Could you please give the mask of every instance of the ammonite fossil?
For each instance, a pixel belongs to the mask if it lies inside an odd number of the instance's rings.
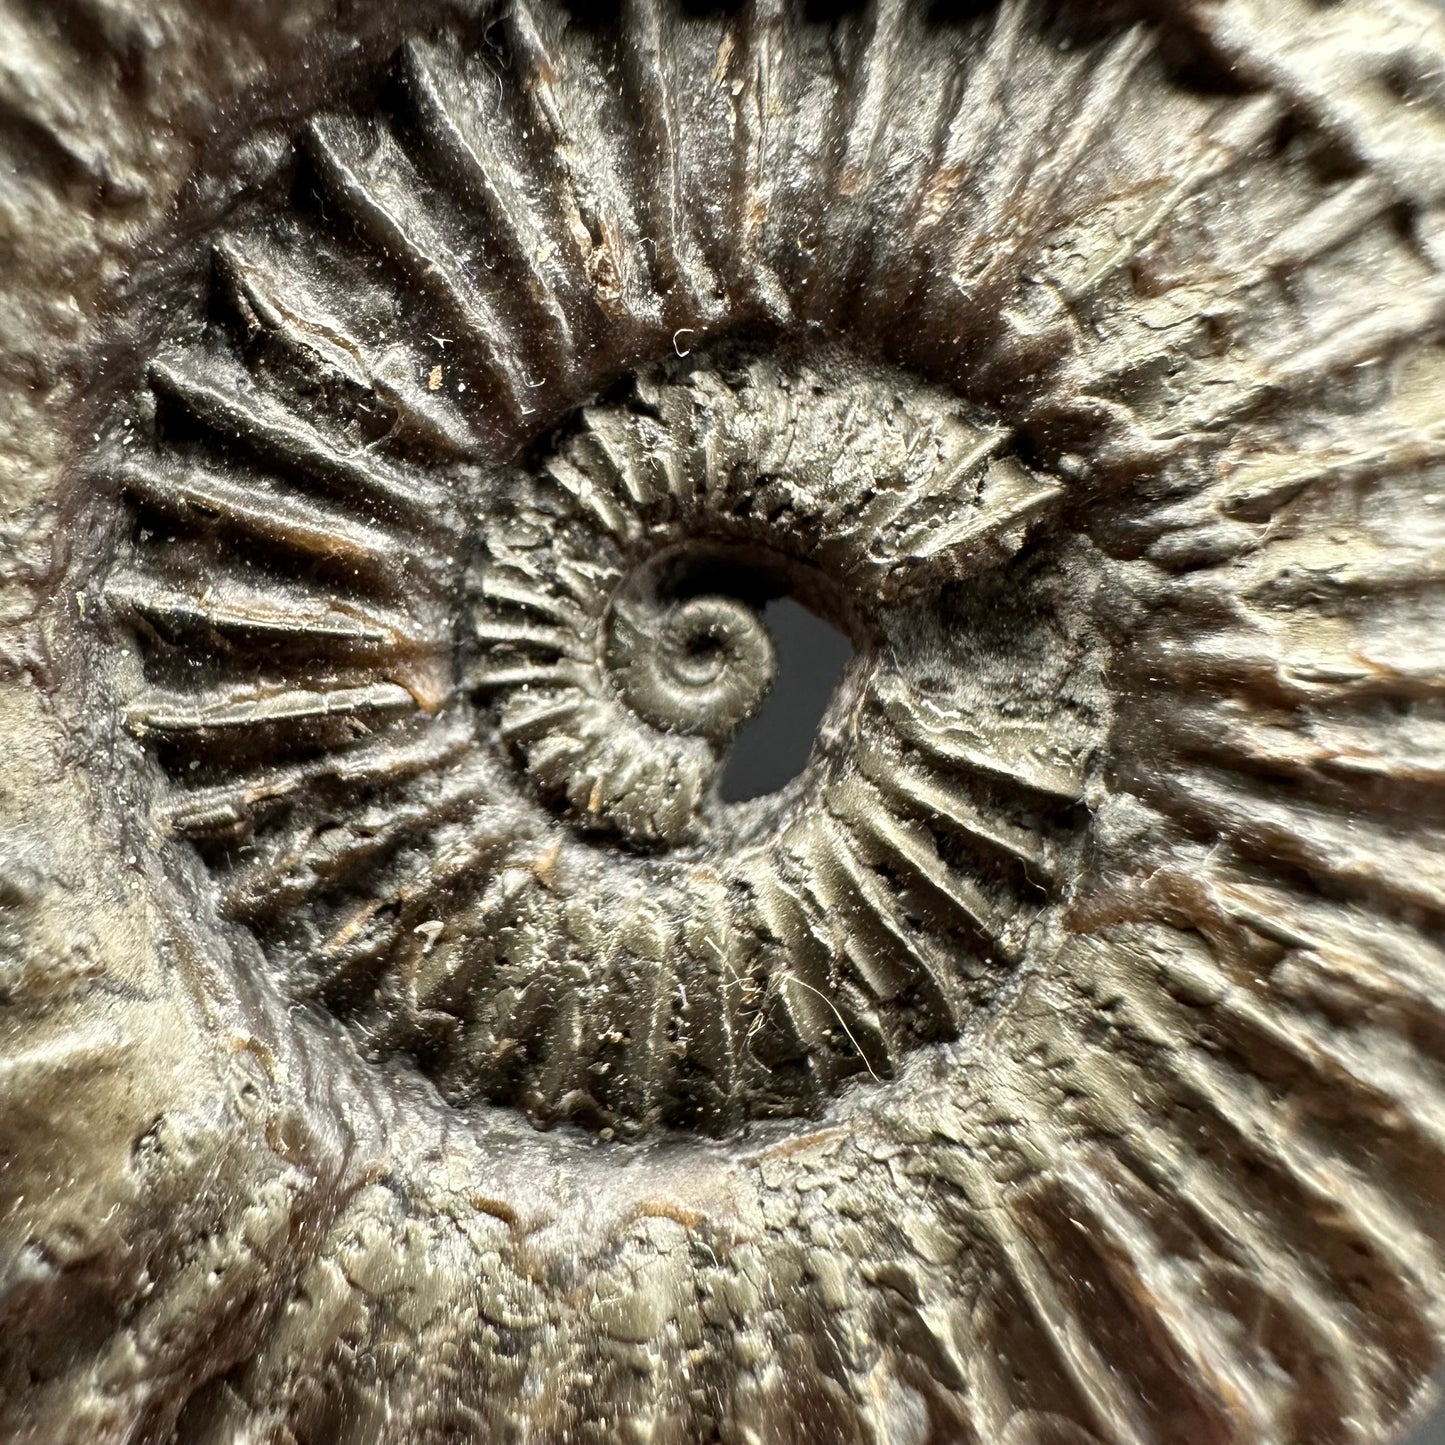
[[[630,0],[603,15],[550,0],[208,6],[197,0],[0,4],[4,568],[0,878],[0,1435],[22,1442],[710,1442],[726,1445],[1375,1445],[1400,1438],[1426,1405],[1445,1327],[1445,221],[1445,26],[1409,0],[817,5]],[[778,791],[732,802],[718,780],[780,668],[765,611],[788,598],[845,636],[852,654],[803,769]]]

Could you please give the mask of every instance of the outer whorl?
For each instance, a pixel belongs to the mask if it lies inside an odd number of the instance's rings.
[[[17,1439],[319,1441],[962,1442],[962,1445],[1379,1445],[1409,1426],[1438,1364],[1445,1303],[1445,187],[1440,26],[1405,6],[1340,5],[1275,19],[1239,3],[1073,8],[631,4],[603,22],[530,0],[480,14],[380,4],[308,39],[318,75],[239,120],[270,21],[200,23],[179,0],[151,30],[110,0],[67,0],[55,29],[8,20],[36,58],[0,79],[3,143],[25,156],[54,215],[128,207],[107,329],[78,344],[48,421],[55,476],[51,573],[17,544],[11,720],[20,804],[0,852],[0,1419]],[[854,654],[801,774],[778,793],[725,803],[717,786],[736,729],[764,703],[778,666],[762,609],[791,596],[847,634]],[[14,76],[72,63],[111,77],[56,116]],[[169,114],[145,165],[199,199],[124,191],[125,146]],[[102,377],[82,421],[62,420],[65,387]],[[165,146],[204,115],[212,138],[168,163]]]

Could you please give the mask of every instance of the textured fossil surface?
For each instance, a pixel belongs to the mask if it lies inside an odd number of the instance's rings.
[[[582,1441],[1003,1445],[1378,1445],[1401,1438],[1427,1402],[1445,1319],[1445,590],[1445,27],[1413,3],[687,5],[637,0],[602,18],[549,3],[288,5],[0,3],[0,547],[0,1324],[0,1435],[22,1441]],[[788,596],[842,632],[853,652],[803,771],[775,794],[729,803],[717,786],[738,729],[764,705],[779,666],[763,611]]]

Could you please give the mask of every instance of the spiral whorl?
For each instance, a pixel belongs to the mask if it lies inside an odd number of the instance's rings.
[[[609,662],[628,705],[645,721],[666,732],[700,735],[722,743],[762,704],[772,684],[777,664],[771,639],[758,613],[741,601],[723,596],[698,596],[662,608],[620,603],[613,610]]]
[[[22,919],[76,945],[0,976],[16,1001],[6,1117],[43,1148],[5,1158],[17,1195],[58,1204],[16,1230],[11,1302],[21,1396],[69,1379],[86,1412],[29,1436],[338,1441],[900,1441],[1380,1445],[1438,1369],[1445,1276],[1445,533],[1441,41],[1414,0],[1188,4],[621,4],[301,6],[23,4],[0,95],[25,107],[46,57],[126,40],[105,81],[144,124],[126,156],[69,129],[88,101],[67,59],[54,145],[27,119],[1,183],[22,226],[48,155],[91,268],[55,265],[55,354],[19,364],[41,442],[16,479],[56,475],[56,539],[3,522],[43,612],[6,609],[3,657],[32,698],[5,715],[65,720],[54,756],[13,749],[56,833],[56,904]],[[840,629],[854,649],[803,768],[776,794],[732,804],[718,793],[730,741],[772,672],[759,609],[786,595]],[[168,108],[180,6],[219,36],[299,35],[306,9],[408,32],[384,76],[358,50],[329,81]],[[74,920],[89,897],[127,912],[106,974]],[[169,152],[192,177],[152,224],[148,161]],[[69,841],[86,809],[107,818],[99,854]],[[107,360],[84,394],[82,324]],[[92,1191],[99,1140],[115,1153],[110,1192]]]

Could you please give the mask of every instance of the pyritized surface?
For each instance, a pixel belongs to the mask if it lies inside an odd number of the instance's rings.
[[[17,554],[5,728],[18,742],[3,856],[5,1244],[0,1420],[24,1439],[346,1440],[963,1441],[973,1445],[1384,1442],[1405,1428],[1438,1361],[1442,1287],[1442,481],[1439,29],[1407,6],[929,7],[883,2],[832,18],[770,4],[705,11],[642,0],[597,23],[542,3],[469,18],[374,7],[385,45],[310,40],[326,75],[265,106],[223,103],[248,74],[239,18],[186,30],[179,0],[148,28],[117,5],[72,1],[54,28],[6,17],[28,58],[0,69],[14,214],[102,215],[141,279],[65,384],[104,378],[91,408],[37,410],[56,510]],[[805,770],[778,795],[730,806],[715,791],[731,736],[762,703],[776,664],[760,609],[789,594],[845,632],[855,653]],[[215,138],[169,165],[194,209],[169,212],[103,157],[171,144],[157,66],[181,43],[235,63],[214,102],[180,88]],[[76,265],[24,272],[36,295],[76,285]],[[27,222],[38,252],[76,234]]]

